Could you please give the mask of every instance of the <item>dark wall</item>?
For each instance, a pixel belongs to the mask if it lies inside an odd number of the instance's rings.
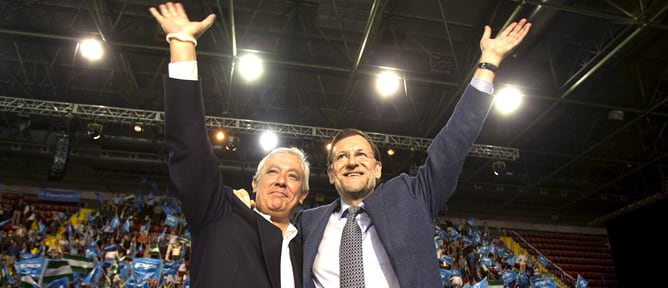
[[[639,287],[643,284],[658,284],[665,285],[667,280],[666,275],[665,261],[668,254],[666,246],[667,242],[663,235],[667,227],[668,213],[668,197],[656,202],[609,221],[607,225],[609,238],[611,245],[619,287]]]

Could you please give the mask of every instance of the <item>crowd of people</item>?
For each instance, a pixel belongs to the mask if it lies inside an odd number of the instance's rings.
[[[17,287],[22,283],[32,283],[25,276],[27,271],[18,264],[30,259],[43,258],[45,264],[48,259],[81,258],[91,259],[86,272],[67,275],[69,287],[183,287],[188,285],[190,252],[190,236],[177,198],[167,196],[152,196],[146,201],[132,197],[116,197],[86,206],[98,207],[94,209],[69,205],[56,205],[52,202],[39,201],[36,197],[13,194],[3,194],[1,218],[6,218],[0,232],[0,250],[2,254],[2,275],[0,287]],[[477,225],[476,220],[471,218],[462,223],[454,223],[440,218],[434,225],[434,252],[439,262],[442,287],[454,288],[470,286],[486,281],[501,280],[505,287],[530,287],[533,280],[549,276],[539,272],[538,265],[523,254],[515,255],[500,239],[502,231],[489,229],[486,224]],[[132,278],[132,259],[151,259],[162,264],[163,269],[159,275],[141,279]],[[39,273],[30,277],[37,284],[44,277]],[[35,208],[40,206],[55,210],[41,210]],[[176,214],[176,223],[168,219]],[[112,268],[119,265],[117,271]]]

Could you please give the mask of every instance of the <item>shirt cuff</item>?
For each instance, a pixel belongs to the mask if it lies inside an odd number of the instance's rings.
[[[471,80],[470,85],[477,89],[481,91],[489,94],[493,94],[494,90],[493,85],[492,83],[486,80],[480,79],[482,78],[473,77]]]
[[[176,62],[168,64],[168,69],[169,77],[171,78],[183,80],[190,80],[197,81],[198,79],[197,61],[186,61],[184,62]]]

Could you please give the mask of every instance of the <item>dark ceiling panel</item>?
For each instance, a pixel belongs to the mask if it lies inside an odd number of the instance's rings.
[[[518,113],[504,117],[492,110],[476,144],[518,149],[520,158],[505,161],[506,169],[499,177],[492,174],[493,158],[467,157],[458,189],[447,206],[448,215],[551,224],[603,226],[607,220],[667,196],[668,139],[666,132],[668,117],[668,4],[663,1],[481,1],[389,1],[288,1],[220,1],[189,1],[184,3],[192,19],[200,19],[210,11],[218,15],[215,25],[199,41],[199,68],[208,116],[331,129],[356,127],[370,132],[430,139],[446,121],[470,77],[479,54],[479,39],[485,25],[491,25],[495,32],[510,21],[529,16],[534,25],[524,44],[505,60],[495,80],[495,86],[514,85],[524,91],[523,105]],[[0,128],[0,179],[1,183],[124,193],[142,192],[136,187],[142,177],[155,179],[163,190],[169,187],[161,119],[156,115],[142,133],[131,133],[134,111],[162,112],[162,79],[167,70],[168,52],[162,33],[150,14],[146,1],[93,0],[79,1],[19,1],[0,2],[0,87],[2,122]],[[233,153],[216,143],[216,151],[233,186],[248,186],[261,152],[255,152],[254,131],[236,126],[241,148]],[[312,195],[324,194],[327,202],[337,197],[325,174],[323,142],[317,137],[290,137],[280,144],[304,147],[313,159]],[[230,79],[235,47],[238,54],[253,50],[263,56],[267,65],[261,83],[249,84],[235,76]],[[34,99],[62,107],[61,103],[115,107],[97,116],[32,107],[27,113],[32,122],[29,128],[21,131],[18,122],[26,113],[13,99]],[[391,99],[378,99],[373,90],[373,79],[381,67],[394,67],[405,78],[406,88]],[[406,171],[424,159],[424,151],[397,147],[397,156],[383,158],[384,179]],[[62,180],[48,181],[57,135],[71,135],[70,160]],[[78,38],[86,36],[105,40],[105,58],[93,64],[78,56]],[[90,121],[104,125],[102,142],[91,142],[84,131]]]

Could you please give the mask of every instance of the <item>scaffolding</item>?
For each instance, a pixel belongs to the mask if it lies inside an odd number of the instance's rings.
[[[146,125],[164,126],[164,112],[138,109],[134,109],[84,104],[17,98],[0,96],[0,111],[20,113],[58,118],[67,117],[77,117],[83,120],[117,123],[131,125],[139,123]],[[214,116],[205,116],[206,126],[212,129],[222,128],[242,133],[257,134],[267,131],[272,131],[280,136],[295,138],[305,138],[327,142],[340,130],[338,129],[298,125]],[[418,150],[423,151],[427,149],[432,139],[371,132],[366,132],[378,146]],[[519,150],[515,148],[504,147],[489,145],[474,144],[468,155],[472,157],[513,161],[519,158]]]

